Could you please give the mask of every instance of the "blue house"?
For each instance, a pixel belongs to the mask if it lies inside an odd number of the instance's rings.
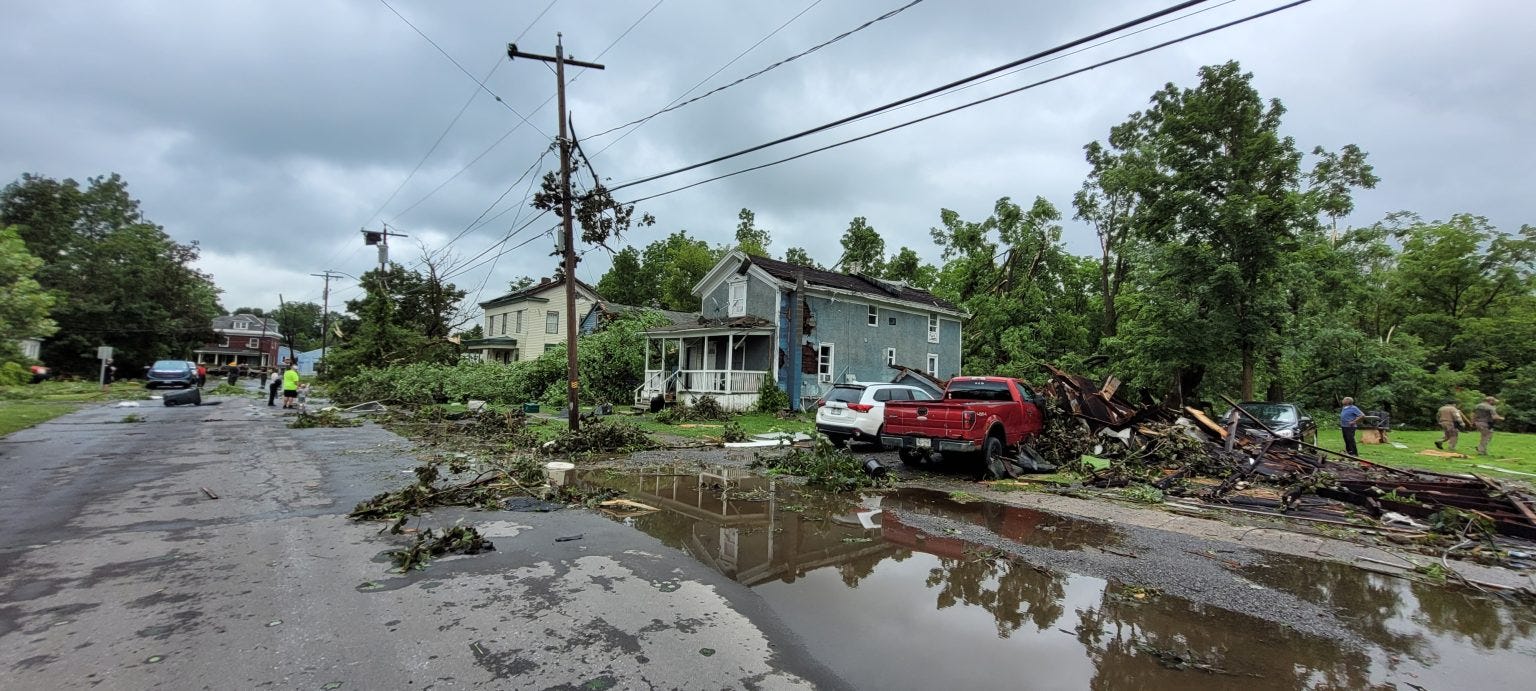
[[[637,405],[663,394],[688,403],[708,393],[728,409],[741,410],[753,406],[765,378],[787,391],[797,409],[819,398],[837,382],[889,382],[906,367],[943,380],[960,374],[962,313],[954,304],[900,282],[815,269],[733,251],[716,264],[692,290],[703,302],[696,323],[665,326],[647,331],[646,378],[636,390]]]

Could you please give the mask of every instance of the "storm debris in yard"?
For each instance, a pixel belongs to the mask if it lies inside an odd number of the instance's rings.
[[[450,553],[475,554],[495,550],[494,543],[484,538],[474,527],[457,524],[438,535],[429,528],[417,534],[413,545],[409,548],[388,552],[395,566],[403,572],[425,568],[433,559]]]
[[[339,428],[360,426],[362,422],[354,418],[345,417],[333,409],[327,409],[311,413],[301,412],[288,426],[293,429],[324,428]]]
[[[1102,487],[1128,487],[1139,496],[1152,497],[1154,492],[1254,512],[1276,514],[1362,527],[1361,517],[1382,520],[1418,519],[1453,541],[1491,539],[1495,535],[1536,541],[1536,517],[1528,494],[1475,474],[1461,475],[1394,468],[1267,432],[1261,420],[1249,416],[1261,429],[1250,430],[1231,421],[1219,421],[1195,408],[1178,409],[1150,400],[1135,406],[1124,398],[1114,378],[1102,385],[1048,366],[1052,377],[1044,390],[1055,402],[1057,423],[1041,440],[1043,454],[1069,456],[1082,442],[1081,433],[1071,432],[1075,424],[1092,439],[1092,454],[1110,460],[1110,466],[1090,473],[1085,484]],[[1247,412],[1228,400],[1240,415]]]
[[[872,474],[865,471],[863,461],[846,450],[837,448],[824,436],[818,436],[810,449],[793,448],[787,453],[780,455],[757,455],[748,467],[767,470],[772,474],[802,476],[808,485],[822,487],[836,491],[844,491],[866,487],[877,487],[886,484],[891,477],[887,474]]]
[[[545,445],[544,450],[549,453],[562,453],[566,454],[604,452],[632,452],[649,448],[654,445],[649,436],[639,428],[624,422],[605,417],[585,424],[577,431],[565,430],[553,441]]]
[[[501,499],[514,494],[537,495],[544,484],[543,465],[530,457],[516,457],[491,468],[465,483],[438,486],[439,466],[434,463],[423,464],[415,469],[416,481],[398,490],[381,493],[357,505],[347,517],[356,520],[367,520],[393,518],[415,514],[434,506],[480,506],[488,508],[499,508]]]

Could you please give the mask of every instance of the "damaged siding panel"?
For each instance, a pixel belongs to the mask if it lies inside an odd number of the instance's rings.
[[[735,280],[745,279],[746,291],[745,315],[760,317],[771,322],[775,321],[776,287],[749,273],[741,277],[734,273],[701,296],[701,313],[705,319],[722,319],[729,318],[730,294],[730,286]]]

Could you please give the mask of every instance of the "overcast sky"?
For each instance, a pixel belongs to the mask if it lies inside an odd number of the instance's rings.
[[[755,79],[651,120],[631,133],[594,134],[659,110],[703,81],[693,97],[791,56],[905,4],[909,0],[737,2],[695,0],[438,2],[387,0],[443,53],[378,0],[36,2],[4,0],[0,30],[0,174],[6,182],[28,172],[59,178],[121,173],[149,216],[179,242],[197,241],[226,308],[320,298],[322,269],[359,275],[377,260],[357,231],[386,223],[411,237],[395,239],[392,257],[407,264],[447,245],[454,262],[472,267],[452,279],[482,301],[501,294],[516,277],[551,273],[550,215],[525,228],[482,260],[475,259],[529,219],[524,171],[558,168],[558,156],[543,156],[556,131],[553,73],[538,61],[505,59],[505,44],[552,55],[558,31],[570,56],[605,63],[606,71],[570,70],[569,108],[599,174],[617,184],[777,138],[1004,63],[1173,4],[1114,0],[1080,2],[928,0]],[[1536,52],[1529,47],[1536,5],[1509,1],[1316,0],[1276,15],[868,140],[640,203],[659,223],[627,238],[638,247],[681,228],[713,243],[730,243],[739,208],[750,207],[773,236],[770,252],[801,245],[824,264],[839,258],[838,239],[854,216],[865,216],[893,251],[906,244],[936,263],[928,231],[944,207],[979,221],[1003,195],[1025,204],[1042,195],[1066,212],[1064,240],[1078,254],[1097,251],[1091,230],[1070,219],[1070,199],[1084,178],[1083,145],[1104,136],[1167,81],[1190,87],[1200,66],[1235,59],[1252,72],[1261,95],[1285,102],[1284,127],[1303,150],[1356,143],[1367,151],[1383,183],[1357,196],[1356,226],[1405,209],[1436,219],[1460,212],[1483,214],[1506,231],[1536,221],[1532,209]],[[1206,12],[976,87],[713,166],[623,190],[616,196],[632,199],[846,139],[1281,4],[1276,0],[1205,3]],[[588,252],[577,275],[594,283],[610,263],[604,252]],[[333,304],[359,293],[351,278],[334,285]],[[760,40],[760,44],[714,77],[709,76]],[[442,52],[484,81],[489,94]]]

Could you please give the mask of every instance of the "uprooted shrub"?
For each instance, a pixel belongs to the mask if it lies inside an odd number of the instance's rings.
[[[721,421],[730,419],[731,415],[719,403],[713,396],[702,395],[691,405],[680,401],[658,413],[655,419],[659,422],[670,425],[692,422]]]
[[[527,455],[514,457],[496,462],[493,467],[468,482],[452,485],[437,485],[440,474],[438,463],[425,463],[414,470],[416,481],[396,491],[381,493],[356,505],[347,517],[357,520],[398,518],[419,513],[435,506],[478,506],[484,508],[497,508],[501,499],[515,493],[531,493],[532,488],[541,487],[544,481],[543,463]]]
[[[864,472],[862,462],[848,451],[836,448],[825,436],[818,436],[812,448],[808,449],[794,448],[784,455],[772,455],[758,454],[749,467],[756,469],[765,469],[771,473],[803,477],[808,485],[839,491],[845,491],[865,487],[881,486],[887,479],[883,476],[872,477]]]
[[[490,540],[486,539],[473,527],[457,524],[437,535],[429,528],[417,534],[414,544],[409,548],[388,552],[395,565],[403,572],[425,568],[433,559],[450,553],[475,554],[496,549]]]
[[[653,447],[652,440],[645,432],[630,424],[609,418],[601,418],[583,423],[579,431],[564,430],[545,450],[552,453],[631,452]]]

